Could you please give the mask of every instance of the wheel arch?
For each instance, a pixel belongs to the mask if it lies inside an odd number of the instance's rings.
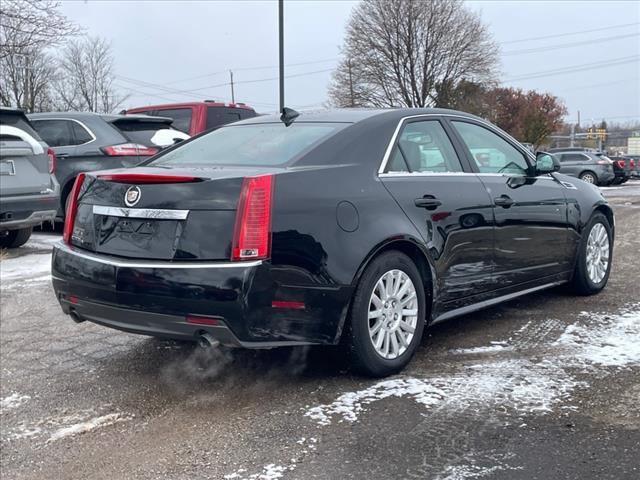
[[[425,292],[427,310],[426,315],[426,320],[427,324],[430,322],[434,297],[435,273],[435,269],[433,263],[425,249],[419,240],[409,235],[402,235],[386,239],[377,245],[369,252],[360,265],[352,281],[352,285],[355,290],[364,272],[373,259],[386,252],[395,250],[403,253],[409,257],[417,267],[422,279]],[[349,301],[347,307],[343,313],[335,341],[338,342],[341,337],[352,307],[353,297]]]

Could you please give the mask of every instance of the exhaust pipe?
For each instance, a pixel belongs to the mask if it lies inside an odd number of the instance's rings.
[[[81,323],[85,321],[85,319],[80,316],[75,310],[71,310],[69,314],[74,322],[77,323]]]
[[[220,342],[214,338],[208,333],[204,332],[198,336],[198,345],[203,348],[215,348],[219,346]]]

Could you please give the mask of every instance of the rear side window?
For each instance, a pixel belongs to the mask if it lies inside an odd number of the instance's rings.
[[[432,173],[463,172],[462,166],[447,135],[439,121],[431,120],[408,123],[403,129],[391,155],[388,172],[428,172]]]
[[[18,128],[29,134],[37,140],[41,140],[41,138],[37,132],[23,115],[23,114],[4,113],[0,113],[0,123]]]
[[[237,108],[219,107],[207,107],[207,117],[206,128],[209,129],[219,127],[219,126],[237,121],[248,117],[242,114],[242,110]]]
[[[570,161],[584,161],[589,160],[589,157],[580,153],[564,153],[561,158],[561,162]]]
[[[38,132],[44,141],[51,147],[71,146],[76,144],[72,129],[72,122],[68,120],[55,119],[47,120],[33,120],[32,123],[34,127]]]
[[[119,130],[126,139],[131,142],[148,146],[157,146],[157,144],[151,141],[152,137],[156,134],[158,130],[171,129],[170,125],[166,123],[152,122],[138,122],[140,121],[130,122],[119,121],[112,124],[114,127]]]
[[[192,108],[180,108],[178,109],[162,109],[157,111],[157,115],[163,117],[167,117],[173,119],[172,127],[185,133],[189,133],[192,117]]]
[[[478,168],[480,173],[499,173],[521,175],[525,175],[529,167],[524,155],[516,148],[500,136],[488,129],[476,124],[466,122],[454,121],[452,123],[462,138]]]
[[[209,166],[222,165],[267,166],[283,165],[295,159],[336,132],[350,125],[337,123],[305,123],[299,122],[286,127],[281,123],[249,124],[223,127],[196,138],[166,153],[150,164],[155,165],[205,165]]]

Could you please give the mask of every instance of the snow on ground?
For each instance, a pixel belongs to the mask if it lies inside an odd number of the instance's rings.
[[[446,376],[402,377],[384,380],[364,389],[340,395],[334,402],[307,409],[305,415],[322,427],[331,424],[334,417],[339,421],[356,422],[369,404],[392,397],[404,397],[430,408],[435,407],[459,411],[467,409],[487,410],[497,407],[521,414],[550,412],[557,404],[570,400],[572,392],[578,387],[588,385],[575,379],[575,370],[583,371],[599,367],[621,367],[640,364],[640,304],[635,304],[614,315],[582,313],[579,322],[566,328],[560,338],[551,345],[551,350],[539,360],[534,361],[523,358],[496,358],[493,354],[498,351],[516,350],[502,342],[495,342],[490,346],[459,350],[452,353],[486,353],[485,357],[478,359],[478,363],[465,365],[455,373]]]
[[[454,349],[450,350],[450,353],[457,354],[487,354],[508,351],[512,350],[512,347],[507,346],[498,344],[492,344],[494,345],[478,347],[462,349]]]
[[[31,399],[31,397],[27,395],[21,395],[18,393],[14,393],[0,400],[0,412],[2,412],[13,409],[17,408]]]
[[[124,421],[128,419],[127,417],[119,413],[114,413],[92,418],[86,421],[62,428],[54,432],[47,441],[48,443],[79,434],[85,433],[98,428],[115,424],[116,423]]]
[[[3,288],[10,287],[37,278],[41,279],[50,278],[51,262],[51,253],[39,254],[34,253],[12,258],[6,258],[0,261],[0,282]]]
[[[273,464],[264,466],[262,472],[249,475],[246,475],[246,469],[240,469],[233,473],[224,476],[224,480],[276,480],[282,478],[287,470],[293,470],[296,466],[290,466],[286,467]]]

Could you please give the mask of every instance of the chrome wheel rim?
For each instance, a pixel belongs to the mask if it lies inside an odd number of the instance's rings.
[[[596,223],[592,228],[589,234],[587,244],[586,261],[587,273],[591,281],[596,284],[602,281],[606,274],[609,263],[610,249],[610,245],[607,231],[602,223]]]
[[[581,179],[587,183],[593,184],[595,183],[595,179],[593,175],[589,174],[585,174]]]
[[[368,317],[368,326],[370,339],[377,354],[386,359],[395,359],[402,355],[410,345],[414,337],[418,316],[418,300],[414,284],[408,275],[403,271],[395,269],[384,273],[376,283],[370,298]]]

